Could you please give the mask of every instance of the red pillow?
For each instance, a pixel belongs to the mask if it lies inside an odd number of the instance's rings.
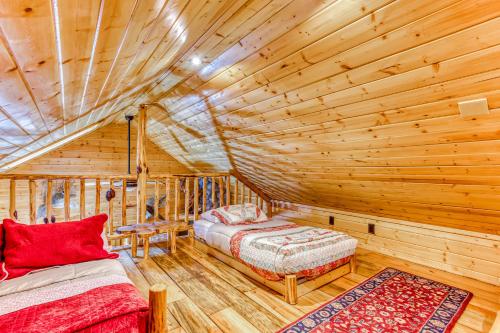
[[[29,225],[21,224],[9,219],[4,219],[5,246],[4,253],[4,267],[2,280],[8,279],[24,275],[30,271],[49,267],[76,263],[108,258],[117,258],[119,254],[106,252],[103,247],[102,231],[107,218],[105,213],[78,221],[55,223],[51,224]]]

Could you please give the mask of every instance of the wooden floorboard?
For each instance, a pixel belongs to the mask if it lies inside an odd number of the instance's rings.
[[[273,332],[326,302],[346,290],[353,287],[387,267],[392,267],[416,274],[471,291],[475,295],[453,330],[454,333],[467,333],[488,332],[495,319],[496,312],[500,310],[499,287],[450,273],[415,264],[399,259],[361,249],[357,251],[358,270],[301,297],[296,305],[286,304],[280,295],[254,281],[214,258],[190,246],[187,241],[180,239],[178,243],[178,250],[176,254],[170,254],[164,242],[151,246],[151,259],[131,258],[128,251],[120,251],[120,259],[130,277],[146,298],[149,285],[157,283],[167,284],[168,302],[168,330],[175,333],[222,332]]]

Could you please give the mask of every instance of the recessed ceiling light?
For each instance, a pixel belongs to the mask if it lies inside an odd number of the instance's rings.
[[[195,56],[196,57],[193,57],[191,61],[193,62],[191,63],[197,66],[201,64],[201,62],[200,58]]]

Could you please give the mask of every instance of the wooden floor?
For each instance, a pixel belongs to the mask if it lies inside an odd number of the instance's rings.
[[[129,251],[122,250],[119,256],[130,277],[143,294],[147,296],[149,284],[164,283],[168,286],[168,320],[169,332],[197,332],[273,332],[290,322],[321,305],[346,289],[352,287],[386,267],[393,267],[472,291],[474,296],[466,310],[459,320],[453,332],[488,332],[495,318],[496,312],[500,310],[500,288],[489,284],[411,263],[406,261],[364,250],[358,250],[358,271],[337,280],[300,298],[298,304],[293,306],[284,302],[279,295],[254,282],[223,263],[189,246],[185,240],[179,240],[178,245],[178,253],[171,255],[161,242],[151,248],[151,259],[145,260],[137,258],[132,261]]]

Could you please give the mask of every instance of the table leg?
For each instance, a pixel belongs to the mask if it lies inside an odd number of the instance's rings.
[[[172,230],[170,236],[170,243],[171,253],[174,254],[176,253],[176,231],[174,230]]]
[[[135,234],[132,234],[130,240],[131,238],[131,254],[132,258],[135,258],[137,255],[137,238]]]
[[[149,236],[145,236],[143,240],[143,257],[144,259],[148,259],[149,257],[149,252],[150,238]]]

